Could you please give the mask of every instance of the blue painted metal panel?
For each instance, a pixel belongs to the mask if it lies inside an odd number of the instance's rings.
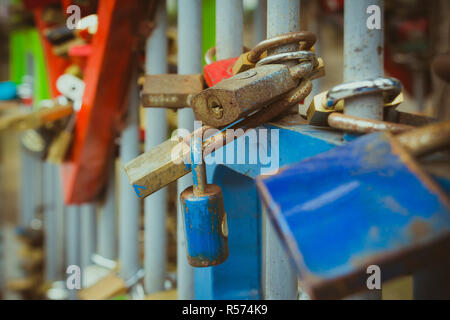
[[[225,211],[227,215],[229,233],[228,237],[229,257],[224,263],[214,267],[195,268],[195,299],[260,299],[260,275],[260,208],[254,181],[223,166],[219,165],[208,169],[209,179],[222,187],[225,206]]]
[[[347,293],[352,290],[361,289],[362,277],[366,266],[371,264],[386,265],[383,269],[383,279],[410,272],[420,263],[430,262],[427,253],[431,255],[437,253],[429,248],[434,244],[440,243],[440,248],[448,248],[450,237],[450,215],[448,198],[428,176],[404,153],[397,146],[393,147],[385,135],[378,133],[364,136],[346,145],[303,161],[282,170],[279,174],[258,180],[258,185],[275,225],[289,251],[297,269],[312,295],[325,297]],[[389,261],[395,261],[395,265],[389,265]]]
[[[229,235],[229,247],[230,255],[227,262],[221,266],[195,269],[195,298],[200,299],[257,299],[261,297],[261,260],[260,217],[261,213],[254,178],[260,174],[262,167],[267,169],[271,165],[257,164],[236,164],[237,156],[235,151],[233,163],[224,165],[218,164],[208,166],[208,179],[221,186],[224,194],[225,209],[228,215]],[[274,133],[268,133],[269,144],[260,143],[259,146],[268,147],[267,154],[270,158],[272,151],[271,146],[276,143],[270,139],[278,139],[279,146],[278,153],[279,166],[289,165],[332,149],[356,138],[333,130],[313,127],[301,124],[295,120],[285,121],[262,127],[270,129],[279,129],[278,136]],[[260,161],[258,145],[254,145],[246,148],[245,159],[249,159],[250,153],[258,155]],[[450,181],[441,177],[433,177],[438,179],[438,183],[450,192]],[[238,149],[237,144],[242,137],[233,143],[224,147],[222,151],[226,156],[228,148]],[[339,251],[326,252],[324,248],[318,248],[321,254],[339,255]],[[310,180],[297,179],[297,185],[304,184],[309,187]],[[426,257],[417,251],[418,260]],[[324,176],[323,181],[332,180],[330,176]],[[334,243],[335,239],[329,239],[330,245]],[[403,183],[403,189],[410,190]],[[350,220],[348,227],[354,223]],[[359,212],[359,216],[365,216]],[[358,216],[358,212],[353,213]],[[396,268],[395,264],[391,267]]]

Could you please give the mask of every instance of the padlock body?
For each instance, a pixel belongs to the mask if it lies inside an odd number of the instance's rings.
[[[187,255],[189,263],[194,267],[201,267],[214,266],[225,262],[229,254],[228,247],[228,231],[226,214],[224,208],[223,195],[220,187],[214,184],[206,185],[205,192],[202,196],[194,196],[192,186],[183,191],[180,196],[184,219],[187,248]]]
[[[205,124],[218,127],[227,125],[273,101],[296,86],[297,82],[292,76],[288,67],[280,64],[273,64],[258,67],[238,74],[228,79],[222,81],[214,86],[203,91],[193,97],[191,103],[196,119],[200,120]]]

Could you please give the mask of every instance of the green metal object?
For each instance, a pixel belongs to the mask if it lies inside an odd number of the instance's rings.
[[[202,46],[202,53],[203,57],[208,49],[215,46],[215,11],[216,7],[215,0],[203,0],[202,5]],[[207,63],[203,58],[203,66]]]
[[[48,79],[44,54],[39,34],[36,29],[32,28],[27,29],[23,29],[11,32],[10,37],[10,80],[17,84],[21,84],[22,80],[25,75],[33,75],[33,83],[34,101],[37,102],[50,98]],[[29,63],[27,61],[31,58],[32,60],[32,70],[28,70]]]

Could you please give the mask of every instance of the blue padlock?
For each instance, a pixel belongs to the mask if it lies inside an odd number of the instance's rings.
[[[206,171],[203,161],[202,150],[202,138],[194,135],[191,139],[191,153],[193,180],[193,186],[189,187],[181,193],[180,197],[185,223],[185,230],[187,246],[187,255],[190,265],[194,267],[201,267],[214,266],[225,262],[229,254],[228,247],[228,234],[227,219],[224,207],[223,196],[220,186],[213,184],[207,184]]]

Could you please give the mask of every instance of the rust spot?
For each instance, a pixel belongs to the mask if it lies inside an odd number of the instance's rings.
[[[378,45],[377,50],[378,55],[382,55],[383,51],[383,49],[380,45],[379,47]]]
[[[431,232],[431,229],[430,224],[423,220],[415,219],[411,224],[409,228],[410,231],[415,240],[420,240],[424,238]]]

